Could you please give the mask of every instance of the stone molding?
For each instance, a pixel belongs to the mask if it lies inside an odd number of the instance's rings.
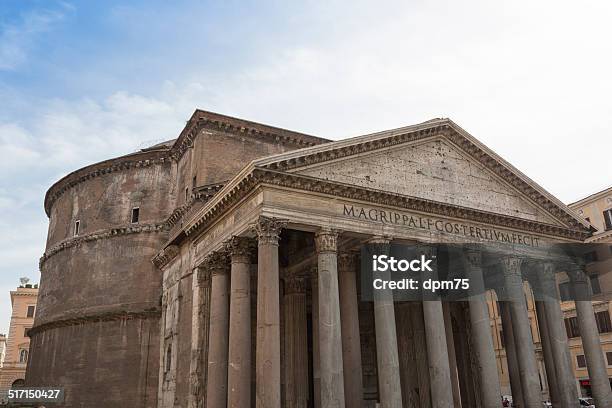
[[[156,233],[164,231],[164,224],[148,224],[136,225],[130,224],[130,225],[108,229],[99,230],[92,233],[71,238],[62,241],[47,250],[39,260],[39,268],[42,272],[42,267],[46,260],[58,253],[69,248],[82,245],[83,243],[93,241],[138,233]]]
[[[223,196],[211,201],[211,206],[190,225],[185,228],[185,235],[193,235],[207,226],[214,220],[226,211],[238,201],[254,191],[255,186],[259,184],[286,187],[351,199],[438,215],[451,218],[458,218],[475,222],[511,228],[545,235],[556,236],[582,241],[589,237],[590,233],[585,230],[573,229],[491,212],[415,197],[409,196],[342,183],[329,181],[312,177],[257,168],[255,168],[228,191]]]
[[[282,220],[277,218],[265,217],[261,216],[256,223],[252,225],[251,229],[257,234],[258,245],[278,245],[279,237],[281,232],[287,225],[287,220]]]
[[[158,253],[152,260],[152,261],[157,268],[161,270],[173,259],[178,255],[179,251],[178,246],[174,245],[170,245]]]
[[[315,233],[315,241],[316,253],[337,252],[338,232],[331,229],[322,229]]]
[[[101,322],[121,320],[130,320],[141,319],[143,320],[156,318],[158,320],[161,316],[161,312],[158,308],[139,311],[132,311],[110,312],[103,313],[58,320],[49,322],[34,326],[28,331],[28,335],[32,336],[51,329],[70,326],[81,325],[92,323]]]
[[[242,237],[234,236],[224,243],[225,250],[227,251],[230,257],[232,263],[245,263],[249,264],[254,251],[255,245],[252,239],[246,237]]]

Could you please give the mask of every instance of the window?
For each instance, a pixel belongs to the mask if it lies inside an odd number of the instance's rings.
[[[605,225],[605,229],[608,230],[612,229],[612,209],[608,209],[603,212],[603,213]]]
[[[590,275],[590,281],[593,295],[601,294],[601,289],[599,279],[597,274],[592,274],[594,275]]]
[[[169,372],[170,370],[172,355],[172,347],[170,344],[167,349],[166,354],[164,370],[165,373]]]
[[[80,220],[76,220],[74,226],[74,236],[78,236],[79,235],[80,225]]]
[[[595,318],[597,323],[599,333],[607,333],[612,332],[612,325],[610,319],[609,311],[605,310],[607,311],[596,312],[595,314]]]
[[[25,363],[27,362],[28,354],[28,350],[22,349],[19,353],[19,362],[21,363]]]
[[[196,176],[193,176],[192,183],[192,189],[196,187],[197,180]]]
[[[32,327],[24,327],[24,335],[22,336],[27,337],[28,337],[28,330],[32,329],[30,328]]]
[[[612,366],[612,352],[608,351],[607,353],[606,351],[606,358],[607,364],[608,366]]]
[[[576,317],[572,317],[564,319],[565,321],[566,330],[568,338],[572,338],[579,337],[580,335],[578,323]]]
[[[187,188],[185,188],[185,201],[186,203],[189,199],[189,189]]]
[[[582,369],[586,368],[586,360],[584,355],[576,355],[576,359],[577,367],[578,369]]]
[[[559,289],[560,297],[561,301],[568,301],[572,299],[571,292],[571,286],[570,282],[564,282],[559,284]]]
[[[136,208],[132,208],[131,219],[131,223],[138,223],[139,221],[139,207],[134,207]]]
[[[500,338],[500,342],[501,348],[505,348],[505,339],[503,330],[500,330],[499,332]]]
[[[27,308],[27,315],[26,317],[30,318],[34,317],[35,310],[35,306],[33,305],[29,305]]]
[[[590,223],[590,217],[585,217],[585,220]]]

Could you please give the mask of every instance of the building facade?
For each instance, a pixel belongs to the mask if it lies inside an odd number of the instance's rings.
[[[436,119],[413,126],[333,142],[320,138],[198,110],[176,140],[75,171],[51,187],[44,203],[50,222],[46,252],[41,259],[41,290],[26,381],[30,385],[63,385],[66,389],[66,406],[83,407],[375,407],[491,407],[500,405],[502,390],[484,287],[505,294],[499,315],[507,338],[509,383],[519,407],[541,407],[542,393],[523,280],[532,275],[543,285],[552,285],[559,266],[588,292],[586,269],[580,262],[559,264],[546,250],[559,243],[582,243],[593,235],[590,224],[450,120]],[[481,290],[468,302],[361,300],[358,249],[367,243],[383,250],[395,242],[423,245],[437,243],[469,245],[460,267]],[[545,364],[556,380],[555,393],[563,407],[574,406],[577,396],[559,301],[536,303],[536,311],[547,322],[544,346]],[[586,341],[588,374],[599,406],[610,406],[612,399],[600,342]],[[597,328],[592,302],[577,302],[577,322],[590,341]],[[490,282],[494,272],[503,277],[501,282]]]
[[[2,368],[3,362],[5,357],[6,349],[6,335],[4,334],[0,334],[0,368]]]
[[[34,284],[25,283],[10,292],[11,299],[12,311],[8,336],[6,339],[6,347],[3,362],[0,371],[0,395],[2,395],[10,388],[14,386],[23,386],[25,381],[26,367],[29,356],[30,344],[30,339],[27,332],[33,325],[37,305],[38,285]]]

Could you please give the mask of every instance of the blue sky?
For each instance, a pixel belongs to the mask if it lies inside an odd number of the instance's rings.
[[[513,2],[466,1],[251,1],[241,2],[145,1],[117,2],[0,0],[0,295],[0,332],[7,332],[10,307],[8,293],[23,275],[38,281],[38,259],[44,251],[47,220],[42,207],[45,190],[60,177],[81,166],[175,137],[196,107],[335,139],[424,121],[434,117],[450,117],[566,203],[611,185],[612,73],[612,4],[607,1],[577,2],[517,0]]]

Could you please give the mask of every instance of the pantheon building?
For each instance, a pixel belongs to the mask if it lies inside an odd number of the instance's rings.
[[[524,294],[525,281],[532,278],[544,286],[553,284],[560,265],[577,285],[589,291],[589,279],[583,264],[558,264],[546,249],[557,243],[582,243],[593,234],[590,224],[537,184],[449,119],[435,119],[415,125],[334,141],[197,109],[176,139],[76,170],[52,185],[44,200],[49,221],[46,250],[40,261],[41,283],[26,379],[27,386],[64,386],[66,407],[195,408],[365,407],[500,408],[502,395],[487,306],[482,293],[486,289],[505,294],[499,305],[503,320],[508,368],[515,407],[542,408],[543,396]],[[466,244],[465,256],[458,266],[479,290],[465,301],[445,302],[435,298],[422,301],[365,300],[362,295],[359,249],[367,245],[403,244]],[[540,301],[537,307],[545,357],[546,382],[559,408],[576,407],[578,398],[559,301]],[[584,300],[575,304],[592,388],[598,408],[612,407],[611,393],[591,302]],[[496,253],[496,248],[506,245],[514,250]]]

